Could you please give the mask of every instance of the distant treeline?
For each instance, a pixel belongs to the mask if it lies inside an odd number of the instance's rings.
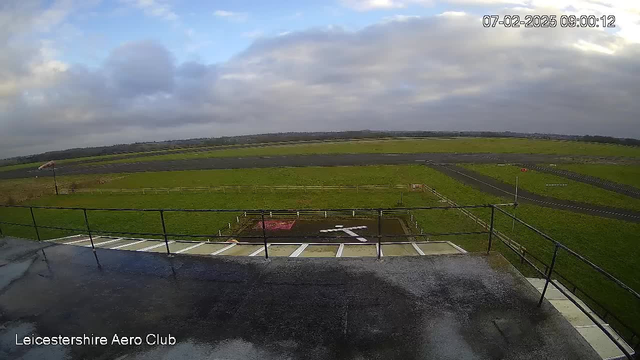
[[[60,151],[55,151],[32,155],[0,160],[0,165],[6,165],[48,161],[53,159],[57,160],[78,158],[83,157],[98,156],[183,148],[207,146],[242,145],[261,143],[338,140],[359,139],[370,139],[400,137],[476,137],[497,138],[501,137],[518,138],[564,140],[617,144],[631,146],[640,146],[640,139],[618,138],[603,136],[584,136],[532,133],[459,131],[377,131],[363,130],[361,131],[329,132],[298,132],[276,133],[209,138],[202,138],[126,144],[119,144],[110,146],[83,148],[76,148]]]

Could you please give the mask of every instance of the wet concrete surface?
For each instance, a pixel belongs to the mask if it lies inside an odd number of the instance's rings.
[[[45,249],[47,262],[39,251],[26,256],[36,257],[25,273],[0,293],[0,359],[115,359],[192,359],[209,358],[244,359],[598,359],[597,355],[559,313],[547,302],[537,309],[537,292],[500,254],[406,257],[389,258],[381,261],[373,259],[318,259],[211,257],[179,256],[98,249],[95,257],[90,248],[54,245]],[[42,336],[105,336],[111,341],[114,335],[146,337],[148,333],[176,337],[174,346],[88,346],[15,346],[16,333],[20,337],[32,334]],[[29,247],[32,242],[24,240],[24,246]]]
[[[536,194],[523,189],[518,189],[518,203],[527,203],[540,206],[579,213],[633,222],[640,222],[640,212],[631,210],[597,205],[572,201],[546,196]],[[469,169],[453,165],[434,165],[430,167],[447,175],[463,183],[490,194],[504,198],[509,201],[513,201],[515,195],[513,186]]]
[[[284,167],[331,166],[384,165],[418,164],[427,162],[438,163],[525,163],[529,164],[546,163],[571,163],[588,161],[595,163],[599,161],[623,161],[627,163],[640,164],[640,160],[636,159],[613,157],[574,156],[560,155],[529,154],[449,153],[417,153],[415,154],[329,154],[247,157],[231,157],[178,160],[123,163],[96,165],[69,164],[57,166],[55,171],[58,175],[125,173],[155,171],[197,170]],[[0,179],[22,178],[40,176],[53,176],[50,170],[20,169],[16,170],[0,172]]]

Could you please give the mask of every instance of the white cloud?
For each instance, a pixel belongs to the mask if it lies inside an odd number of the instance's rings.
[[[361,11],[375,10],[386,9],[393,9],[404,8],[411,5],[422,5],[424,6],[433,4],[433,1],[429,0],[342,0],[343,5],[356,10]]]
[[[137,8],[141,10],[148,16],[157,17],[169,21],[173,22],[179,20],[179,16],[173,11],[171,6],[167,2],[163,0],[121,0],[121,2],[126,4]]]
[[[223,10],[216,10],[213,14],[214,16],[227,19],[233,21],[242,22],[246,21],[248,17],[248,13],[239,12],[235,12]]]

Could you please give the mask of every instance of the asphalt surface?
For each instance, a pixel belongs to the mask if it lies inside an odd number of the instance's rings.
[[[572,201],[539,195],[522,189],[518,189],[518,203],[528,203],[540,206],[597,216],[633,222],[640,222],[640,212],[630,210],[596,205]],[[452,165],[436,165],[431,167],[463,183],[471,186],[484,192],[513,201],[515,195],[513,186],[469,169]]]
[[[0,290],[0,359],[198,359],[203,358],[248,359],[598,359],[597,355],[571,325],[546,300],[541,308],[536,307],[539,294],[500,254],[405,257],[378,261],[374,259],[271,259],[177,256],[169,259],[166,255],[98,249],[95,258],[92,249],[54,244],[38,252],[27,240],[2,239],[2,248],[18,248],[12,254],[24,253],[0,268],[0,277],[11,275],[12,281]],[[83,336],[107,336],[108,345],[45,346],[15,345],[26,336]],[[141,337],[142,346],[112,345],[113,335]],[[175,346],[146,345],[147,334],[157,334],[163,339],[175,338]],[[21,266],[20,271],[7,269],[14,264]]]
[[[281,167],[377,165],[393,165],[431,163],[525,163],[529,164],[546,163],[572,163],[586,161],[598,161],[604,159],[599,157],[546,155],[540,154],[493,154],[433,153],[418,153],[414,154],[328,154],[250,157],[229,157],[196,159],[123,163],[96,165],[71,164],[56,166],[56,175],[124,173],[157,171],[258,168]],[[6,179],[42,176],[52,176],[51,169],[38,170],[34,169],[19,169],[0,172],[0,179]],[[630,159],[623,159],[628,163],[636,163],[640,164],[640,160]],[[621,160],[623,158],[606,158],[610,161]]]

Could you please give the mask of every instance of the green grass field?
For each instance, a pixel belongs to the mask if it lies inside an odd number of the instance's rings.
[[[425,166],[376,166],[354,167],[189,171],[116,175],[111,182],[96,186],[125,188],[251,184],[329,185],[366,184],[396,184],[425,183],[460,204],[500,203],[504,200],[480,192]],[[266,192],[141,195],[96,195],[82,194],[59,196],[47,196],[27,202],[35,205],[120,208],[302,208],[395,207],[400,197],[400,191],[373,191],[369,192],[339,191],[277,191],[273,193]],[[639,224],[522,204],[517,210],[518,216],[578,252],[610,272],[636,290],[640,290],[640,280],[636,275],[640,270],[640,249],[637,245],[637,235],[640,231]],[[630,324],[640,324],[640,311],[633,299],[591,270],[564,253],[559,255],[556,269]],[[106,231],[161,232],[159,213],[109,212],[90,212],[89,218],[93,229]],[[237,214],[184,214],[169,212],[165,214],[168,233],[215,234],[235,221]],[[480,228],[457,210],[415,211],[416,218],[426,232],[465,231],[476,231]],[[520,225],[511,230],[512,220],[500,214],[496,219],[496,228],[520,243],[532,254],[549,262],[554,247],[546,240]],[[34,212],[39,224],[43,225],[84,229],[84,219],[81,211],[42,210],[37,208]],[[451,240],[471,251],[482,251],[487,245],[486,234],[451,238],[442,237],[434,240]],[[443,205],[430,193],[410,192],[403,195],[405,206],[422,206]],[[29,210],[0,208],[0,217],[4,221],[31,223]],[[5,234],[32,238],[36,235],[31,228],[2,225]],[[41,229],[42,238],[58,237],[72,234],[64,231]],[[517,259],[497,242],[494,249],[499,250],[517,265]],[[489,220],[489,212],[486,208],[473,211],[485,220]],[[524,274],[532,274],[529,270],[523,269]]]
[[[640,157],[640,147],[565,141],[504,138],[431,138],[429,139],[379,140],[366,140],[347,142],[322,143],[287,145],[276,145],[185,153],[135,157],[123,159],[93,162],[94,166],[100,164],[176,160],[217,157],[269,156],[284,155],[334,154],[357,153],[468,153],[511,153],[581,155]]]
[[[566,200],[571,200],[600,205],[635,210],[640,210],[640,199],[636,199],[628,196],[562,177],[532,170],[525,172],[521,172],[521,167],[515,166],[500,166],[493,164],[471,164],[462,166],[484,175],[489,176],[515,187],[516,177],[518,177],[518,187],[534,193]],[[567,186],[546,186],[546,184],[567,184]]]
[[[582,174],[588,175],[611,181],[636,187],[640,189],[640,166],[622,165],[611,165],[589,164],[563,164],[561,165],[557,165],[558,168],[567,170]]]

